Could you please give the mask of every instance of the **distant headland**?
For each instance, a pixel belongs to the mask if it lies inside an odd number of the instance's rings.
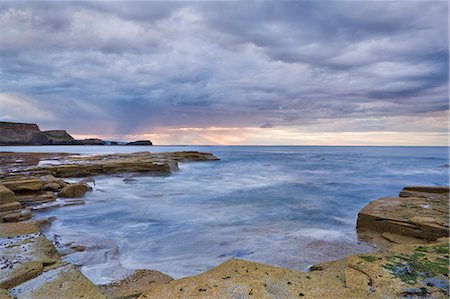
[[[149,140],[141,140],[129,142],[111,141],[105,141],[97,138],[81,139],[75,139],[65,130],[56,130],[40,131],[38,124],[28,123],[0,122],[0,145],[141,145],[150,146],[154,144]]]

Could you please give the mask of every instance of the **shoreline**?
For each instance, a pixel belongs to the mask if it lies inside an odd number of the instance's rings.
[[[98,288],[88,281],[76,268],[63,263],[53,244],[39,232],[45,222],[32,220],[28,209],[21,206],[19,210],[13,210],[15,215],[7,217],[7,221],[17,221],[13,225],[0,223],[2,238],[7,235],[14,236],[7,242],[13,242],[14,246],[8,248],[19,248],[25,244],[31,244],[31,252],[37,251],[40,261],[33,261],[33,267],[29,268],[30,261],[17,265],[11,265],[10,273],[0,279],[0,286],[6,287],[19,298],[27,297],[38,298],[50,295],[48,288],[42,289],[42,284],[36,283],[30,287],[30,281],[39,281],[44,274],[51,281],[60,281],[62,275],[70,274],[65,282],[85,285],[88,291],[87,298],[104,298],[104,293],[108,293],[109,298],[122,298],[127,291],[129,296],[145,298],[214,296],[233,297],[230,287],[234,287],[240,294],[250,298],[255,297],[265,298],[270,294],[277,294],[286,298],[302,296],[314,297],[325,296],[326,287],[347,296],[366,293],[373,297],[384,295],[398,295],[410,285],[412,290],[417,284],[408,284],[394,276],[388,281],[382,281],[381,286],[372,291],[378,280],[360,269],[372,266],[368,260],[379,258],[384,261],[384,252],[399,250],[403,253],[414,252],[418,246],[429,246],[429,241],[411,238],[396,227],[395,234],[389,231],[392,226],[385,226],[381,232],[366,231],[362,233],[371,241],[380,244],[382,251],[368,254],[351,256],[345,259],[313,266],[310,272],[302,272],[269,266],[242,260],[231,260],[199,275],[172,281],[159,271],[143,270],[122,281]],[[68,184],[61,178],[68,177],[76,177],[80,178],[98,175],[109,175],[120,172],[153,172],[169,174],[177,169],[179,161],[205,161],[218,159],[211,154],[194,152],[174,153],[97,155],[98,159],[85,156],[65,154],[61,157],[52,157],[59,161],[71,161],[66,164],[35,167],[31,165],[14,165],[16,169],[2,175],[0,185],[13,189],[13,194],[3,189],[2,201],[13,207],[18,208],[15,198],[21,198],[20,205],[48,208],[55,207],[56,197],[44,192],[56,192],[68,195],[64,201],[68,204],[82,204],[80,197],[89,191],[88,181],[77,184]],[[422,192],[413,189],[405,191],[414,192],[409,198],[421,198],[417,212],[427,211],[427,208],[420,209],[421,201],[436,201],[435,192]],[[57,298],[75,298],[77,293],[60,293]],[[362,288],[360,282],[369,280],[370,288]],[[421,286],[410,292],[419,294],[424,292]],[[56,154],[41,153],[36,155],[49,157]],[[23,271],[18,275],[11,274],[18,268]],[[423,226],[423,219],[416,220],[415,224]],[[33,153],[15,153],[15,155],[24,155],[33,156]],[[434,294],[433,287],[428,287],[427,291]],[[448,286],[445,292],[436,290],[444,295],[448,294]],[[434,258],[435,252],[429,252],[430,258]],[[393,221],[398,224],[398,220],[388,219],[389,224]],[[413,242],[421,245],[411,248]],[[448,237],[448,221],[445,232]],[[403,212],[408,207],[400,207]],[[364,265],[358,264],[362,258]],[[35,178],[25,177],[33,174]],[[447,203],[447,222],[448,220],[448,201]],[[448,195],[448,188],[443,193]],[[10,256],[18,255],[20,251]],[[23,264],[28,265],[24,270]],[[382,219],[383,215],[377,215]]]

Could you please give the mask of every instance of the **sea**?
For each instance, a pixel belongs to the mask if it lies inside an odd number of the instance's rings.
[[[222,160],[218,161],[179,163],[180,170],[168,176],[151,176],[139,174],[128,174],[96,177],[92,192],[86,193],[84,205],[63,207],[34,213],[35,218],[50,218],[54,221],[44,232],[62,251],[66,250],[65,260],[79,265],[86,276],[96,283],[107,283],[124,276],[134,269],[154,269],[177,278],[195,275],[212,268],[227,260],[237,258],[305,271],[313,264],[342,258],[350,254],[373,251],[374,245],[360,239],[355,231],[358,212],[368,203],[380,197],[396,197],[405,185],[449,185],[449,147],[374,147],[270,146],[38,146],[2,147],[0,151],[35,152],[64,152],[84,154],[98,154],[146,151],[158,152],[194,150],[213,153]],[[83,245],[87,249],[81,252],[66,251],[71,245]]]

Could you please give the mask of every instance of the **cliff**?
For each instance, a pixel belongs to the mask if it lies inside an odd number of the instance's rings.
[[[55,130],[41,131],[37,124],[6,122],[0,122],[0,146],[3,145],[108,145],[106,144],[115,145],[152,145],[151,140],[141,140],[127,143],[111,141],[107,142],[97,138],[81,139],[75,139],[64,130]]]
[[[43,133],[48,139],[48,143],[53,144],[71,144],[76,140],[64,130],[50,130],[48,131],[43,131]]]
[[[44,133],[40,131],[39,127],[35,124],[4,122],[0,122],[0,145],[39,145],[47,143],[49,139]]]
[[[76,140],[64,130],[57,130],[41,131],[36,124],[5,122],[0,122],[0,145],[104,145],[107,143],[100,139],[88,139]]]

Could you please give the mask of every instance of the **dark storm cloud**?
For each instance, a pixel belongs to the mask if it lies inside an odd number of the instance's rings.
[[[317,123],[385,117],[398,118],[448,110],[448,4],[444,1],[430,2],[410,1],[378,2],[335,1],[203,2],[37,2],[4,2],[0,2],[0,57],[1,77],[0,118],[27,121],[39,120],[44,126],[67,127],[73,131],[99,133],[129,134],[157,127],[255,127],[268,128],[282,126],[313,127]],[[20,99],[36,108],[20,114],[12,103]],[[384,127],[378,123],[372,125],[378,130],[395,131],[392,121]],[[50,111],[44,116],[36,115],[36,111]],[[370,130],[371,123],[365,123],[365,129]]]

